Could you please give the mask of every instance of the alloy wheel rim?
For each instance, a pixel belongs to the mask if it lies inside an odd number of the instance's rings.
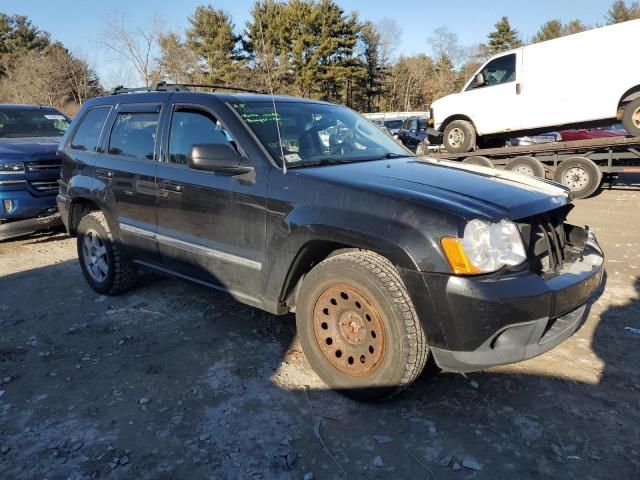
[[[383,359],[385,351],[385,336],[381,316],[377,309],[369,299],[358,290],[345,283],[339,283],[331,286],[324,290],[318,298],[314,306],[313,315],[313,327],[316,344],[327,361],[336,369],[346,375],[357,377],[364,377],[370,375],[377,370]]]
[[[581,167],[572,167],[565,172],[562,177],[562,183],[567,186],[573,191],[579,191],[584,189],[587,185],[590,179],[589,173]]]
[[[453,128],[448,135],[449,144],[456,148],[461,147],[464,142],[464,132],[459,128]]]
[[[101,283],[105,280],[109,272],[109,266],[106,248],[102,239],[98,233],[94,230],[88,230],[84,235],[82,244],[84,264],[88,273],[94,281]]]

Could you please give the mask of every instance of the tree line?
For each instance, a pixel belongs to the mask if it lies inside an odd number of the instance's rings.
[[[148,28],[131,28],[124,16],[113,16],[106,20],[99,43],[139,81],[147,85],[159,81],[221,84],[319,99],[345,104],[360,111],[426,110],[432,101],[459,89],[488,56],[529,43],[540,42],[586,30],[601,25],[587,26],[577,19],[565,23],[556,19],[547,21],[527,43],[506,17],[500,19],[484,43],[470,47],[460,45],[457,35],[446,27],[436,28],[427,41],[431,53],[408,56],[396,56],[403,30],[395,20],[387,18],[375,23],[360,19],[356,12],[346,12],[333,0],[258,0],[254,4],[244,28],[238,28],[229,14],[210,5],[198,6],[189,18],[186,28],[180,31],[167,31],[156,17]],[[70,110],[88,98],[101,93],[100,83],[96,74],[82,57],[69,52],[61,43],[52,41],[48,33],[40,30],[24,16],[0,14],[0,102],[39,103]],[[605,14],[605,23],[610,24],[640,18],[640,4],[616,0]]]

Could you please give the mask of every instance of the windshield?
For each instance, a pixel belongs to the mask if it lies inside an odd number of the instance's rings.
[[[300,102],[276,102],[277,117],[282,141],[282,153],[279,144],[273,102],[235,103],[231,104],[274,158],[281,159],[283,153],[287,165],[291,167],[322,163],[336,163],[371,160],[401,156],[412,155],[380,129],[368,120],[347,108],[336,105]]]
[[[60,137],[64,134],[68,127],[70,122],[63,114],[54,110],[30,109],[0,109],[0,138],[48,137]]]

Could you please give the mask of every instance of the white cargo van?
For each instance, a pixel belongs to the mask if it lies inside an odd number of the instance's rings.
[[[570,126],[597,126],[621,120],[629,134],[640,136],[640,62],[633,47],[640,37],[640,20],[634,20],[515,49],[495,56],[485,63],[468,82],[460,93],[447,96],[434,102],[431,111],[432,133],[441,140],[448,152],[454,153],[471,151],[479,144],[485,146],[512,137],[552,130]]]

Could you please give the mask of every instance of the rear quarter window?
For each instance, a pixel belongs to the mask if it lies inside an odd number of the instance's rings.
[[[98,146],[101,134],[111,107],[106,106],[104,107],[96,107],[89,110],[82,118],[79,125],[74,133],[70,142],[70,149],[91,152],[95,152]]]

